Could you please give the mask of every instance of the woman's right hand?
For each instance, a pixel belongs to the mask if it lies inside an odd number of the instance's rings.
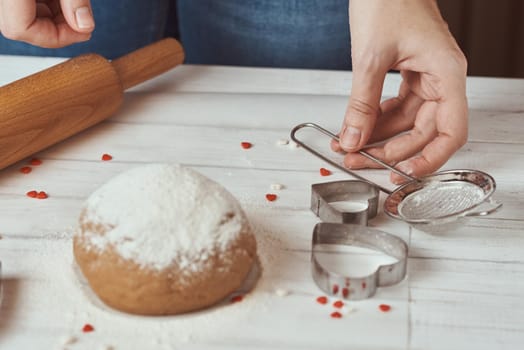
[[[6,38],[19,41],[23,41],[38,46],[48,48],[57,48],[89,40],[95,25],[89,0],[0,0],[0,31]]]
[[[466,91],[467,62],[440,13],[436,0],[390,0],[384,1],[350,0],[350,21],[353,69],[351,96],[340,135],[341,143],[333,142],[333,150],[338,151],[343,150],[347,152],[344,162],[348,168],[355,169],[380,166],[356,152],[369,144],[381,142],[378,146],[366,150],[374,156],[415,177],[432,173],[442,166],[468,139],[468,111]],[[398,96],[380,103],[386,74],[391,69],[400,71],[402,79]],[[401,183],[406,180],[395,173],[391,173],[392,183]]]

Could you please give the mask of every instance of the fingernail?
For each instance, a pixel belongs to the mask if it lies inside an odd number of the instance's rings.
[[[413,170],[409,163],[410,162],[402,162],[397,164],[396,168],[409,175],[411,175],[413,174]]]
[[[409,163],[405,162],[404,162],[397,164],[396,168],[401,171],[410,176],[414,175],[413,174],[413,170]],[[404,183],[409,180],[400,175],[394,173],[394,177],[393,182],[396,184],[400,184]]]
[[[79,28],[82,29],[89,29],[94,27],[94,20],[91,13],[90,9],[87,7],[81,7],[77,9],[76,8],[75,15],[76,21]]]
[[[360,141],[361,135],[361,131],[355,127],[349,126],[345,131],[343,135],[342,134],[343,137],[341,141],[341,144],[344,149],[351,149],[357,147]]]

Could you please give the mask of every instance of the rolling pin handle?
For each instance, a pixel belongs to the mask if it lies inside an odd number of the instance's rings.
[[[181,44],[176,40],[172,38],[166,38],[132,52],[111,62],[120,79],[124,90],[126,90],[161,74],[173,68],[178,65],[183,63],[185,55]]]

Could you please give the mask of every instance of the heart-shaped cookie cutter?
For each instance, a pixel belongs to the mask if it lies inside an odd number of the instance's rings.
[[[311,265],[313,278],[318,287],[328,294],[350,300],[358,300],[368,298],[374,295],[378,287],[390,286],[399,283],[405,278],[407,266],[408,250],[407,244],[401,239],[393,235],[361,225],[333,223],[319,223],[314,227],[312,242]],[[321,252],[320,248],[324,245],[342,245],[362,247],[382,252],[397,259],[394,263],[380,266],[372,273],[366,276],[352,277],[342,275],[325,268],[319,260],[317,255]]]
[[[374,295],[378,287],[390,286],[398,283],[405,278],[408,253],[408,247],[403,240],[393,235],[367,227],[368,221],[377,215],[379,200],[379,190],[377,186],[366,181],[356,180],[344,180],[315,184],[311,185],[311,210],[324,222],[316,225],[313,232],[311,256],[311,266],[313,279],[319,288],[328,294],[349,300],[358,300],[368,298]],[[340,274],[323,265],[318,257],[324,245],[343,246],[356,246],[382,252],[398,260],[394,263],[380,266],[372,273],[365,276],[349,276]],[[338,202],[358,203],[362,206],[352,207],[350,211],[333,205]]]
[[[328,294],[350,300],[358,300],[371,297],[375,294],[377,288],[397,284],[405,278],[408,250],[407,244],[401,239],[388,233],[367,227],[368,220],[374,218],[377,213],[379,192],[376,187],[364,181],[352,180],[321,183],[312,185],[311,198],[311,210],[324,222],[316,225],[313,232],[311,256],[312,275],[315,282],[322,290]],[[372,273],[366,276],[353,277],[342,275],[331,270],[323,265],[318,258],[318,254],[322,253],[320,248],[325,245],[350,246],[362,247],[382,252],[397,259],[395,263],[380,266]],[[345,211],[335,208],[331,203],[341,201],[361,201],[365,198],[368,204],[358,210]]]
[[[352,224],[367,225],[369,220],[375,217],[377,213],[379,198],[379,190],[374,186],[366,182],[355,180],[346,180],[344,181],[338,181],[315,184],[311,186],[311,209],[323,222],[334,222]],[[348,211],[340,210],[331,204],[335,202],[357,202],[365,204],[359,208]]]

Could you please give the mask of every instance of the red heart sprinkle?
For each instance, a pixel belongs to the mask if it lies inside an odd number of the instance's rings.
[[[334,301],[333,306],[336,308],[342,308],[344,306],[344,302],[339,300],[335,302]]]
[[[252,146],[253,145],[249,142],[241,142],[241,147],[244,149],[250,149]]]
[[[113,157],[109,154],[103,154],[101,159],[104,161],[109,161],[113,159]]]
[[[323,305],[328,303],[328,298],[325,296],[321,296],[316,299],[316,300],[319,304],[323,304]]]
[[[47,193],[43,191],[39,191],[36,197],[36,198],[41,199],[47,199],[48,197]]]
[[[342,314],[339,312],[334,312],[329,315],[333,318],[342,318]]]
[[[332,293],[335,294],[337,294],[339,290],[339,286],[336,284],[334,285],[333,285],[332,289]]]
[[[21,173],[27,174],[31,172],[32,170],[32,168],[28,166],[24,167],[23,166],[20,170]]]
[[[38,194],[38,192],[34,190],[30,191],[26,193],[27,196],[32,198],[36,198]]]
[[[231,298],[231,302],[234,303],[240,302],[242,301],[244,297],[241,295],[237,295]]]
[[[42,161],[41,160],[37,158],[34,158],[30,160],[30,165],[37,166],[41,165],[42,163]]]
[[[83,332],[85,333],[94,331],[94,327],[93,326],[89,324],[85,324],[82,329]]]
[[[343,297],[346,298],[348,297],[350,292],[348,288],[343,288],[342,293]]]
[[[381,304],[380,303],[379,308],[382,312],[389,312],[391,310],[391,306],[386,304]]]
[[[332,174],[333,173],[329,170],[325,168],[320,168],[320,175],[323,176],[328,176]]]
[[[271,202],[275,201],[277,199],[277,195],[275,194],[266,194],[266,199]]]

